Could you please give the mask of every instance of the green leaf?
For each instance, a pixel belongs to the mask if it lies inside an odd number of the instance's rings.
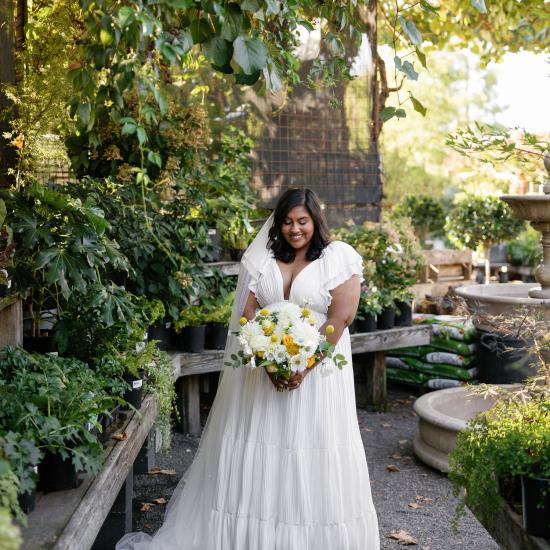
[[[5,220],[7,215],[7,209],[4,200],[0,199],[0,229],[4,223]]]
[[[230,60],[232,56],[232,51],[231,44],[223,38],[215,36],[204,43],[202,47],[205,56],[212,64],[220,67],[226,65]]]
[[[194,4],[193,0],[164,0],[164,4],[165,3],[173,8],[185,10],[190,8],[194,6]]]
[[[423,117],[426,116],[427,110],[427,108],[418,100],[414,97],[412,93],[410,93],[410,99],[413,105],[415,111],[421,114]]]
[[[100,32],[100,42],[105,46],[106,46],[112,43],[114,38],[112,34],[109,30],[105,29],[101,29]]]
[[[484,0],[471,0],[471,5],[481,13],[484,14],[488,13],[487,12],[486,6]]]
[[[78,105],[77,114],[78,112],[78,117],[84,126],[86,126],[89,124],[91,111],[91,104],[87,103],[81,103]]]
[[[150,162],[156,165],[160,168],[162,167],[162,163],[161,159],[160,154],[154,151],[149,151],[147,157],[149,162]]]
[[[233,58],[236,63],[242,68],[245,73],[250,75],[259,70],[262,70],[266,64],[267,60],[267,50],[262,41],[257,38],[251,38],[241,35],[234,42],[234,51]]]
[[[438,15],[439,10],[439,6],[434,6],[425,0],[420,0],[420,5],[423,10],[433,14]]]
[[[257,82],[261,75],[261,71],[256,71],[250,75],[239,73],[235,75],[235,79],[237,84],[244,85],[252,85]]]
[[[260,8],[260,3],[256,0],[244,0],[241,4],[241,6],[240,6],[243,11],[247,11],[252,13],[256,13]]]
[[[225,13],[223,17],[221,32],[221,37],[232,43],[238,36],[241,32],[243,24],[243,16],[241,12],[241,9],[238,4],[233,3],[226,5]],[[219,65],[223,65],[225,63],[216,63]]]
[[[393,107],[389,106],[390,107],[386,107],[381,111],[380,116],[380,120],[381,118],[382,122],[386,122],[395,116],[395,111],[397,110]]]
[[[401,71],[405,74],[406,74],[409,79],[414,81],[418,80],[418,73],[416,72],[412,63],[408,61],[405,61],[402,66]]]
[[[277,15],[281,10],[280,4],[278,0],[266,0],[267,6],[267,8],[265,14],[266,16],[273,15]]]
[[[401,27],[404,32],[415,46],[422,42],[422,38],[421,34],[416,27],[413,21],[406,20],[403,16],[399,16],[398,19]]]
[[[123,28],[129,25],[134,19],[135,13],[133,9],[127,6],[124,6],[119,9],[118,16],[119,25]]]
[[[418,47],[415,47],[416,54],[419,61],[424,68],[427,69],[426,56]]]
[[[197,18],[192,20],[189,27],[192,39],[194,44],[201,44],[207,41],[213,33],[211,28],[208,23],[206,19],[202,18]]]
[[[142,126],[138,126],[137,129],[137,135],[140,145],[143,145],[148,139],[148,137],[146,131]]]
[[[398,118],[404,118],[406,117],[406,113],[404,109],[400,108],[395,110],[395,116]]]

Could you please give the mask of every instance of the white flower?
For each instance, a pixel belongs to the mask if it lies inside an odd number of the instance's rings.
[[[305,371],[307,367],[308,359],[307,355],[299,354],[294,356],[293,356],[290,361],[290,365],[292,369],[293,370],[299,372]]]
[[[293,325],[299,322],[301,317],[301,308],[296,304],[291,303],[287,303],[285,307],[281,307],[278,311],[277,315],[278,317],[278,327],[284,330]]]
[[[286,349],[284,345],[279,344],[275,344],[267,350],[266,355],[266,359],[276,362],[277,364],[281,364],[285,362],[287,358]]]
[[[289,332],[293,337],[295,342],[302,347],[307,346],[314,349],[309,353],[311,354],[315,350],[319,342],[319,331],[314,327],[305,322],[295,323],[290,329]]]

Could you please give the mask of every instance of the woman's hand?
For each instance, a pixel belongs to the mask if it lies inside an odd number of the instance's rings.
[[[294,372],[288,380],[287,387],[289,391],[297,389],[301,384],[311,369],[307,369],[301,372]]]
[[[281,378],[278,378],[275,373],[270,373],[265,369],[264,369],[267,375],[270,379],[273,384],[278,391],[283,391],[284,388],[288,386],[289,381],[285,379]]]

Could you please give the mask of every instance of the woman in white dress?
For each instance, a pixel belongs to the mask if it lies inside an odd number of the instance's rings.
[[[326,337],[348,361],[342,371],[330,367],[328,359],[286,381],[274,380],[264,369],[224,368],[217,394],[194,461],[170,500],[164,524],[154,537],[139,533],[127,535],[116,545],[118,550],[380,550],[378,523],[372,500],[367,464],[356,413],[349,326],[354,318],[359,299],[363,260],[352,247],[340,241],[330,242],[326,224],[317,196],[308,189],[291,189],[281,197],[276,208],[243,257],[230,329],[237,330],[240,316],[252,318],[258,308],[286,300],[302,305],[307,304],[323,334],[326,325],[331,324],[336,330]],[[230,334],[225,353],[227,359],[236,349],[236,338]],[[282,384],[288,391],[275,391]]]

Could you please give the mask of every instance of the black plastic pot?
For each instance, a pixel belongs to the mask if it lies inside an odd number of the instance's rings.
[[[516,504],[521,504],[522,499],[522,495],[521,480],[520,476],[515,476],[510,479],[498,479],[498,486],[499,494],[509,503],[513,505]]]
[[[357,332],[362,333],[372,332],[377,329],[377,325],[376,316],[371,314],[366,314],[364,320],[360,320],[356,319],[355,323],[357,330]]]
[[[397,313],[395,319],[395,325],[400,327],[405,326],[412,326],[412,304],[409,302],[400,301],[396,301],[395,304],[397,308]]]
[[[202,325],[198,326],[184,327],[178,336],[178,347],[183,351],[193,353],[200,353],[204,351],[205,341],[206,325]]]
[[[57,352],[57,346],[54,340],[53,336],[42,336],[38,337],[23,337],[23,348],[27,351],[31,352],[44,353],[48,353]]]
[[[166,350],[170,348],[170,323],[166,319],[158,321],[153,325],[148,328],[148,341],[157,340],[157,345],[160,350]]]
[[[395,327],[395,310],[393,307],[389,307],[383,309],[381,313],[377,317],[377,328],[380,330],[387,330]]]
[[[223,241],[222,237],[220,233],[217,229],[211,228],[208,231],[210,243],[212,248],[207,254],[207,261],[212,262],[218,262],[222,261],[224,252],[223,247]]]
[[[36,501],[36,491],[34,488],[31,492],[19,493],[18,498],[19,505],[21,509],[25,514],[29,514],[35,509]]]
[[[77,472],[70,458],[64,459],[59,454],[55,454],[49,451],[46,451],[43,458],[38,467],[38,474],[39,476],[38,487],[42,492],[47,492],[77,488],[79,484]]]
[[[503,384],[519,383],[536,374],[535,362],[536,357],[527,353],[525,348],[530,346],[524,340],[513,338],[495,333],[478,330],[480,344],[478,348],[478,379],[480,383]]]
[[[354,320],[349,326],[348,328],[349,334],[355,334],[357,331],[357,321]]]
[[[230,249],[230,256],[231,260],[236,262],[240,262],[245,251],[244,249]]]
[[[11,287],[10,285],[0,284],[0,298],[3,298],[9,296],[11,293]]]
[[[129,373],[124,374],[124,379],[130,386],[123,396],[124,400],[130,405],[137,409],[140,409],[142,401],[143,393],[143,381],[144,373],[142,370],[139,377],[137,378],[133,375]]]
[[[215,349],[220,350],[225,349],[226,342],[228,333],[228,327],[222,323],[211,323],[206,326],[205,345],[205,349]]]
[[[522,492],[523,521],[524,527],[528,533],[534,536],[550,539],[550,479],[525,476],[521,476]]]

